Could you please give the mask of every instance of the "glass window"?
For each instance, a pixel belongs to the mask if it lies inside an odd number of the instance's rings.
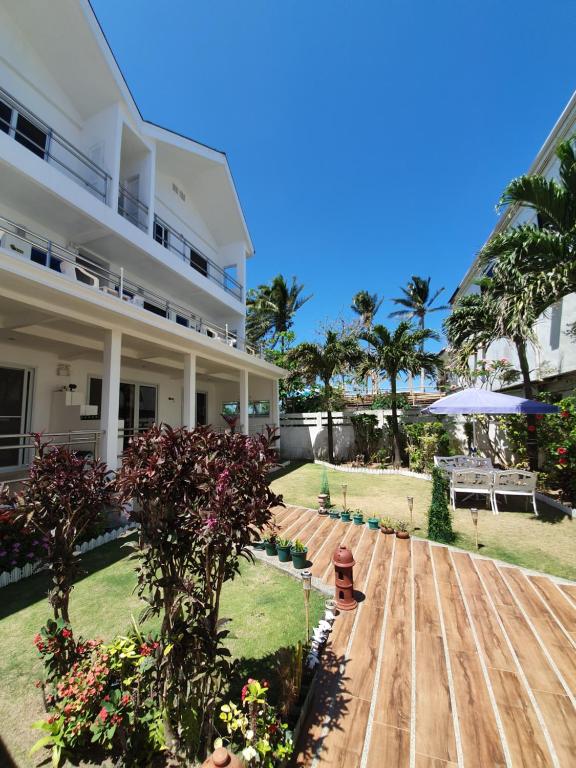
[[[208,264],[207,260],[198,253],[192,249],[190,249],[190,265],[204,276],[208,276]]]
[[[154,239],[166,248],[168,247],[168,229],[162,225],[155,221],[154,226]]]
[[[0,131],[5,133],[9,133],[11,124],[12,113],[12,109],[4,102],[0,100]]]
[[[222,408],[222,414],[227,415],[231,415],[231,416],[239,414],[239,402],[224,402]]]
[[[44,159],[46,153],[47,133],[22,115],[18,114],[16,126],[15,137],[16,141],[20,143],[35,154]]]

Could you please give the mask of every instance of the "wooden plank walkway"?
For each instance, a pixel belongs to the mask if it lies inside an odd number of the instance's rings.
[[[315,699],[294,762],[301,768],[459,768],[576,766],[576,586],[417,539],[404,541],[358,526],[331,520],[303,507],[280,510],[277,519],[283,535],[306,542],[312,574],[333,585],[331,555],[339,543],[350,545],[356,560],[355,585],[359,598],[358,609],[338,615],[324,657]]]

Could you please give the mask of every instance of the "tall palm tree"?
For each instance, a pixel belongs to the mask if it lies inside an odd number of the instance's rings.
[[[332,382],[334,377],[347,371],[359,363],[361,355],[355,336],[343,336],[332,330],[327,330],[323,343],[303,342],[287,352],[289,363],[295,367],[295,374],[303,378],[310,385],[314,385],[319,378],[323,386],[323,398],[327,413],[328,456],[330,463],[334,462],[333,420],[332,416],[333,398],[333,389]]]
[[[351,309],[358,315],[363,326],[367,328],[372,326],[374,318],[382,303],[383,299],[378,297],[377,293],[372,294],[365,290],[361,290],[354,295]]]
[[[247,297],[247,320],[246,329],[249,340],[255,344],[263,341],[267,336],[271,338],[272,348],[279,342],[284,352],[284,335],[293,325],[295,314],[305,303],[311,299],[313,295],[303,296],[304,285],[297,283],[296,277],[292,277],[292,281],[289,285],[283,275],[279,274],[272,281],[270,285],[262,284],[255,289],[249,291]]]
[[[437,299],[445,289],[441,287],[432,294],[430,288],[431,277],[425,278],[413,275],[406,288],[401,288],[404,296],[391,299],[394,303],[404,308],[393,312],[389,316],[409,320],[417,319],[420,328],[424,329],[426,325],[426,317],[430,313],[449,309],[449,305],[433,306]],[[424,382],[425,372],[421,371],[421,388],[424,392]]]
[[[435,375],[440,369],[442,364],[439,355],[425,351],[423,347],[426,341],[440,338],[434,331],[423,328],[416,328],[408,321],[401,321],[394,331],[390,331],[385,325],[377,324],[371,329],[362,330],[359,334],[359,338],[367,342],[369,346],[358,368],[360,374],[375,370],[389,379],[391,394],[391,426],[393,442],[393,466],[400,466],[402,462],[402,451],[397,409],[397,379],[402,374],[413,374],[420,369],[429,375]]]
[[[365,290],[361,290],[354,295],[352,302],[351,308],[359,317],[362,328],[369,329],[372,327],[375,316],[383,302],[383,298],[379,298],[377,293],[372,294]],[[368,381],[372,379],[372,385],[373,393],[378,392],[378,376],[373,372],[366,377],[366,388],[368,393]]]
[[[559,143],[555,153],[559,162],[558,179],[548,179],[538,174],[524,175],[511,181],[504,191],[499,202],[499,208],[528,208],[536,214],[533,222],[516,226],[497,234],[485,245],[480,254],[482,262],[494,265],[495,272],[501,270],[524,275],[525,281],[523,289],[533,294],[532,303],[541,302],[545,308],[576,289],[576,155],[573,137]]]

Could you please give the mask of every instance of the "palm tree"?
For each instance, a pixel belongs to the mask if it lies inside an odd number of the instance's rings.
[[[351,308],[360,318],[362,325],[367,328],[371,327],[375,316],[382,303],[383,299],[378,297],[377,293],[371,294],[365,290],[361,290],[354,295]]]
[[[438,354],[426,352],[423,348],[426,341],[440,338],[434,331],[423,328],[416,328],[408,321],[401,321],[395,331],[390,331],[385,325],[377,324],[371,329],[362,330],[359,334],[359,338],[367,342],[369,346],[358,369],[360,374],[375,370],[380,374],[389,379],[391,392],[391,426],[393,442],[393,466],[401,466],[402,454],[397,408],[397,379],[402,374],[414,374],[418,369],[432,376],[441,369],[441,361]]]
[[[478,294],[469,294],[460,299],[444,322],[444,329],[450,345],[454,350],[462,365],[466,365],[469,357],[481,347],[487,348],[493,341],[502,338],[509,340],[515,346],[522,378],[524,398],[530,399],[534,396],[528,360],[527,349],[528,344],[537,342],[533,328],[542,306],[534,301],[534,294],[524,290],[525,275],[509,272],[506,281],[502,271],[497,276],[481,281],[482,292]],[[538,453],[534,430],[528,430],[527,450],[531,469],[537,469]],[[535,417],[528,416],[528,426],[535,425]]]
[[[303,342],[287,352],[288,363],[295,365],[295,375],[302,377],[310,385],[314,385],[319,378],[323,386],[323,398],[327,413],[328,456],[330,463],[334,463],[333,420],[332,416],[333,398],[333,393],[332,381],[334,377],[354,367],[361,360],[361,354],[355,336],[343,336],[332,330],[327,330],[325,336],[323,344],[308,342]]]
[[[425,278],[413,275],[406,288],[401,288],[404,295],[402,297],[391,299],[394,303],[404,308],[390,313],[389,317],[396,317],[406,320],[410,320],[417,319],[420,329],[424,329],[426,325],[426,316],[430,313],[449,309],[449,305],[433,306],[440,295],[445,289],[442,287],[431,294],[430,287],[431,277]],[[425,372],[421,371],[421,388],[424,392],[424,376]]]
[[[372,327],[374,318],[380,307],[384,298],[379,298],[377,293],[372,294],[365,290],[361,290],[354,295],[352,302],[351,309],[359,316],[361,325],[364,329],[368,329]],[[370,378],[372,381],[372,385],[373,393],[376,393],[378,389],[378,376],[373,372],[368,374],[366,381],[366,389],[368,393],[368,382]]]
[[[255,344],[263,341],[267,336],[271,335],[271,346],[274,347],[279,341],[284,352],[284,335],[293,325],[295,314],[305,303],[311,299],[313,295],[303,296],[304,285],[297,283],[296,277],[292,277],[292,281],[290,285],[280,273],[272,281],[270,285],[262,284],[255,289],[249,291],[247,297],[247,320],[246,329],[249,340]]]
[[[576,290],[576,155],[573,137],[559,143],[556,149],[556,155],[559,161],[558,179],[548,179],[538,174],[524,175],[510,182],[500,198],[499,207],[511,210],[520,207],[528,208],[535,213],[535,222],[516,226],[497,234],[485,245],[480,254],[481,260],[494,266],[495,273],[499,270],[523,275],[525,280],[523,288],[532,294],[532,303],[549,307],[564,296]]]

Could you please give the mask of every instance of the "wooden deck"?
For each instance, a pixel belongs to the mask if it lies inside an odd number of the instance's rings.
[[[404,541],[356,526],[318,516],[316,512],[292,507],[279,511],[277,519],[285,535],[308,544],[312,574],[333,584],[331,554],[339,543],[350,545],[355,557],[355,587],[361,599],[357,610],[338,615],[324,658],[321,679],[302,743],[298,745],[297,766],[316,768],[430,768],[517,766],[576,766],[576,587],[421,540]]]

